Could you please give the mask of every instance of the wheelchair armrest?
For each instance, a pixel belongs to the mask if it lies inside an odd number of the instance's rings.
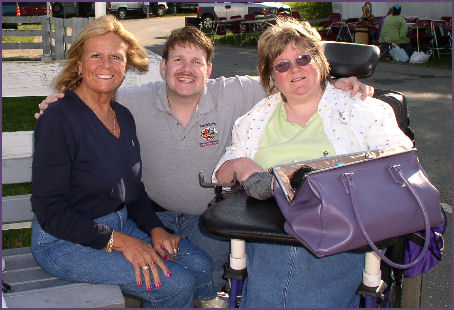
[[[325,54],[331,66],[331,70],[330,71],[331,75],[337,78],[344,77],[355,76],[358,78],[366,78],[372,75],[378,62],[380,54],[380,50],[377,46],[371,45],[360,44],[329,41],[324,41],[325,50]]]

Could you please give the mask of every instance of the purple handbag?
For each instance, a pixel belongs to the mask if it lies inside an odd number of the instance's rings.
[[[408,269],[404,270],[405,277],[414,277],[431,269],[441,261],[442,257],[442,252],[444,248],[444,244],[443,235],[446,229],[446,225],[447,225],[445,212],[443,211],[444,223],[436,228],[431,228],[430,241],[428,249],[422,259],[415,265]],[[404,255],[404,263],[407,264],[415,260],[421,251],[424,244],[423,232],[418,232],[407,236],[406,237],[406,245]]]
[[[325,158],[317,160],[287,164],[273,167],[275,178],[273,194],[286,221],[284,227],[285,231],[297,239],[309,250],[318,257],[322,257],[340,253],[366,246],[370,246],[387,264],[393,267],[403,269],[413,266],[423,257],[429,246],[430,228],[438,226],[443,222],[439,192],[429,181],[416,155],[416,149],[383,156],[380,151],[365,152]],[[402,265],[392,262],[376,247],[374,243],[403,235],[425,230],[423,248],[413,262]],[[297,188],[292,188],[292,178],[301,167],[308,171]]]

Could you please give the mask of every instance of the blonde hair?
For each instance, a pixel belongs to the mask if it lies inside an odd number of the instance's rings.
[[[214,47],[212,42],[210,38],[205,35],[202,31],[193,26],[186,26],[172,31],[163,48],[163,59],[168,60],[169,52],[177,45],[184,47],[191,44],[202,49],[206,51],[207,57],[206,61],[208,65],[211,64],[214,54]]]
[[[55,83],[56,89],[60,92],[66,93],[67,91],[76,89],[81,83],[83,76],[79,74],[78,63],[81,59],[83,52],[83,48],[86,40],[92,37],[105,34],[111,32],[119,36],[125,42],[127,47],[126,54],[127,58],[126,69],[135,68],[143,72],[148,71],[149,61],[148,55],[145,49],[139,42],[132,33],[126,31],[123,25],[112,15],[106,15],[96,19],[83,28],[72,44],[68,52],[68,58],[62,71],[55,79]]]
[[[321,86],[324,90],[326,82],[331,80],[329,73],[329,64],[324,54],[324,46],[322,42],[320,34],[306,21],[301,22],[294,19],[286,17],[287,18],[278,18],[275,25],[269,26],[261,36],[258,43],[258,58],[257,65],[258,71],[262,85],[268,95],[278,92],[277,86],[272,83],[273,63],[276,58],[283,53],[288,44],[293,43],[300,49],[310,53],[318,65],[320,70]],[[284,102],[287,99],[283,96]]]

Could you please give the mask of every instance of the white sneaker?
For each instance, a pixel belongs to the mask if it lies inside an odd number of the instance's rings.
[[[220,297],[215,297],[215,298],[207,300],[196,298],[194,301],[194,307],[197,308],[229,308],[229,301],[224,299]]]

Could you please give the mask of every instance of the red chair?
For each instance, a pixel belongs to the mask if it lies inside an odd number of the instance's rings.
[[[442,16],[441,19],[442,20],[446,22],[447,24],[451,23],[452,19],[452,17],[450,16]]]
[[[436,45],[432,48],[437,51],[437,54],[440,59],[440,50],[447,50],[451,51],[448,53],[452,53],[452,48],[451,35],[447,25],[446,21],[442,20],[434,20],[432,23],[432,32],[434,36],[434,45]]]
[[[348,42],[352,42],[353,38],[349,28],[348,28],[347,24],[346,24],[342,22],[335,22],[331,24],[329,29],[326,35],[325,40],[329,41]]]
[[[215,19],[215,34],[218,35],[226,35],[226,24],[227,18],[225,17],[220,17]]]
[[[318,31],[321,36],[323,40],[326,40],[326,36],[332,23],[331,21],[323,21],[325,22],[320,22],[318,25]]]
[[[328,17],[329,21],[333,22],[332,23],[336,22],[340,22],[342,20],[341,15],[340,13],[329,13]]]
[[[427,19],[418,19],[416,22],[417,45],[418,51],[420,51],[420,48],[427,47],[432,49],[434,41],[434,37],[432,31],[432,21]]]
[[[237,41],[237,36],[235,35],[240,35],[240,45],[242,45],[243,44],[242,39],[242,34],[241,19],[242,21],[241,16],[232,16],[230,19],[231,22],[229,28],[230,32],[234,35],[233,37],[236,43]]]

